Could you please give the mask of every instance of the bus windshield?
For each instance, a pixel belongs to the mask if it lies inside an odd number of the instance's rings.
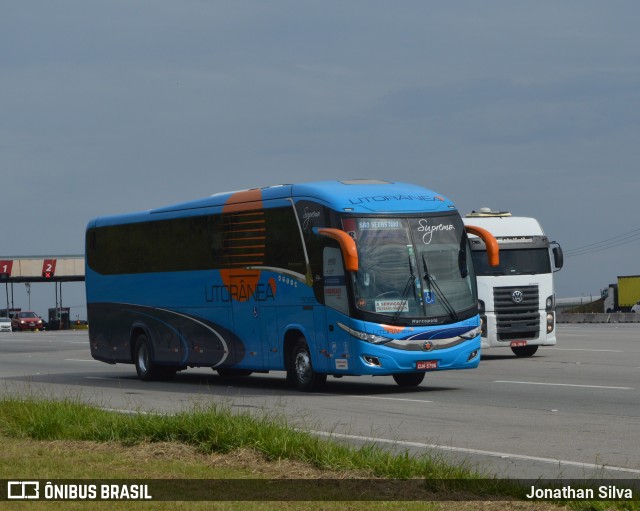
[[[380,321],[420,324],[449,319],[453,321],[463,319],[460,313],[475,313],[477,298],[475,283],[464,226],[457,215],[424,216],[418,217],[354,217],[343,218],[343,228],[355,239],[358,252],[359,271],[353,276],[355,307],[362,312],[388,316]]]
[[[490,276],[540,274],[551,273],[551,266],[548,248],[512,249],[505,248],[501,245],[500,250],[500,261],[498,266],[493,267],[488,266],[486,250],[472,250],[472,256],[477,275],[482,276]]]

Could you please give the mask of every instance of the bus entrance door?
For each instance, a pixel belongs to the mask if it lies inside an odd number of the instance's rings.
[[[338,374],[349,369],[350,346],[348,337],[344,331],[337,327],[337,323],[344,320],[349,311],[348,296],[346,284],[346,279],[341,248],[336,247],[325,247],[323,253],[323,268],[324,296],[326,308],[327,340],[328,353],[330,358],[328,370]]]

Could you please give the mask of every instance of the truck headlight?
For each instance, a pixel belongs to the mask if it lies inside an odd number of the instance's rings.
[[[555,309],[555,297],[556,296],[552,295],[546,298],[546,311],[551,311]]]
[[[552,312],[548,312],[550,313],[547,313],[547,333],[551,333],[554,329],[554,315]]]

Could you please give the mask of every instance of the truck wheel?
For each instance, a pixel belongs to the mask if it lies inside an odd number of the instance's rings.
[[[513,347],[511,348],[514,354],[518,357],[531,357],[536,353],[538,349],[538,345],[527,345],[529,346]]]
[[[287,378],[299,391],[312,391],[321,387],[326,381],[327,375],[315,372],[313,368],[309,349],[305,340],[301,336],[293,345],[291,350],[287,372]]]
[[[139,378],[144,381],[161,380],[166,380],[171,379],[175,376],[177,369],[171,366],[159,366],[154,362],[149,341],[145,334],[140,334],[136,340],[134,355],[134,361],[137,373]]]
[[[398,385],[404,387],[414,387],[420,385],[424,379],[426,373],[400,373],[395,375],[394,373],[393,378]]]

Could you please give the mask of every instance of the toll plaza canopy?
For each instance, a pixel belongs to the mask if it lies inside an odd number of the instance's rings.
[[[11,283],[36,282],[62,282],[85,281],[84,255],[67,255],[65,256],[34,256],[28,257],[18,256],[8,257],[0,256],[0,282]]]

